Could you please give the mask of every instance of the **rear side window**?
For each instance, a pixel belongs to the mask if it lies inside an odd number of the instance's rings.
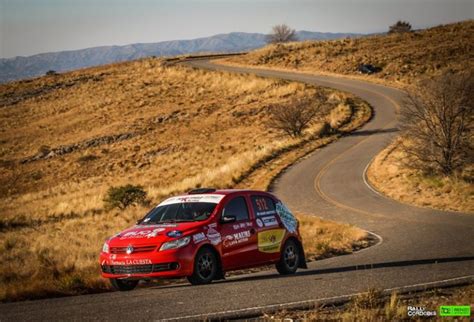
[[[276,214],[276,210],[275,205],[273,199],[265,196],[252,196],[251,198],[254,211],[257,217]]]
[[[224,209],[223,214],[223,216],[235,216],[237,221],[243,220],[247,220],[249,219],[249,215],[247,205],[244,197],[237,197],[228,202]]]

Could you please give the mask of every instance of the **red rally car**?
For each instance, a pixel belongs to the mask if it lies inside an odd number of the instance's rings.
[[[279,274],[294,274],[298,268],[306,268],[305,256],[298,228],[298,221],[279,199],[267,192],[246,190],[219,190],[207,189],[194,189],[187,194],[166,199],[152,210],[134,226],[110,238],[104,243],[100,257],[102,276],[109,279],[115,288],[122,291],[133,290],[141,279],[186,277],[193,284],[204,284],[224,277],[225,272],[275,263]]]

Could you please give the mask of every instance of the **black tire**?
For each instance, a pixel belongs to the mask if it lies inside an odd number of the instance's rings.
[[[110,279],[111,285],[112,283],[113,288],[119,291],[130,291],[132,290],[138,285],[139,281],[139,280],[116,279],[115,279]]]
[[[280,261],[276,264],[276,268],[278,272],[282,275],[286,275],[293,274],[297,271],[299,265],[300,257],[300,250],[298,244],[294,241],[290,239],[284,245],[281,252]]]
[[[218,268],[218,264],[216,256],[214,252],[208,248],[202,248],[197,254],[194,260],[194,265],[193,274],[187,278],[190,283],[194,285],[198,285],[207,284],[211,283],[217,276]]]

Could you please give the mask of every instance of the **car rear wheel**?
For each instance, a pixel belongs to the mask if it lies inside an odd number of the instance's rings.
[[[134,289],[138,284],[139,281],[137,280],[117,279],[110,279],[110,281],[112,285],[116,290],[123,291],[130,291]]]
[[[192,275],[188,277],[189,282],[194,285],[207,284],[212,282],[212,280],[216,278],[218,266],[216,255],[215,256],[214,252],[207,248],[202,248],[197,254],[194,261],[194,270]]]
[[[279,273],[283,275],[294,274],[297,270],[300,258],[300,251],[298,246],[295,241],[290,239],[285,243],[281,253],[280,261],[276,264],[276,268]]]

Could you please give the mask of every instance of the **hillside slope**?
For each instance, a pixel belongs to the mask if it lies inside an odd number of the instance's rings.
[[[108,209],[103,201],[109,188],[128,184],[142,185],[153,205],[168,195],[186,191],[199,186],[233,187],[247,178],[246,189],[262,186],[258,179],[248,180],[249,174],[260,171],[262,175],[255,177],[270,180],[274,167],[271,163],[275,156],[282,156],[308,144],[314,149],[337,138],[336,133],[318,139],[326,119],[338,129],[347,126],[357,127],[370,118],[370,109],[366,103],[347,94],[304,84],[219,72],[211,72],[182,67],[164,67],[161,59],[144,59],[138,61],[116,64],[0,85],[0,262],[0,301],[89,292],[107,288],[106,281],[99,276],[97,257],[104,239],[131,225],[145,214],[148,207],[133,207],[122,210]],[[293,99],[317,94],[325,97],[326,114],[314,122],[301,138],[290,139],[267,127],[271,106],[286,104]],[[332,224],[335,232],[348,236],[348,226]],[[354,241],[364,235],[356,230]],[[288,163],[279,160],[278,166],[285,167]],[[268,162],[268,167],[258,166]],[[307,226],[312,220],[305,220]]]
[[[25,78],[42,75],[51,69],[59,72],[123,61],[127,61],[152,56],[172,56],[200,52],[235,52],[258,48],[266,44],[265,34],[255,33],[233,32],[234,33],[222,34],[189,40],[178,40],[153,43],[140,43],[121,46],[103,46],[77,50],[46,53],[25,57],[17,57],[5,59],[0,59],[0,83]],[[333,39],[347,37],[358,36],[357,34],[345,33],[326,33],[303,31],[298,31],[297,36],[299,40],[314,39]]]
[[[225,59],[226,63],[295,70],[310,72],[326,72],[350,75],[358,75],[358,65],[363,64],[371,64],[380,68],[380,72],[367,76],[367,78],[388,80],[409,83],[419,78],[433,76],[447,70],[458,71],[474,68],[474,20],[472,20],[409,33],[371,36],[358,38],[316,42],[310,41],[268,46],[251,52],[247,55]]]

